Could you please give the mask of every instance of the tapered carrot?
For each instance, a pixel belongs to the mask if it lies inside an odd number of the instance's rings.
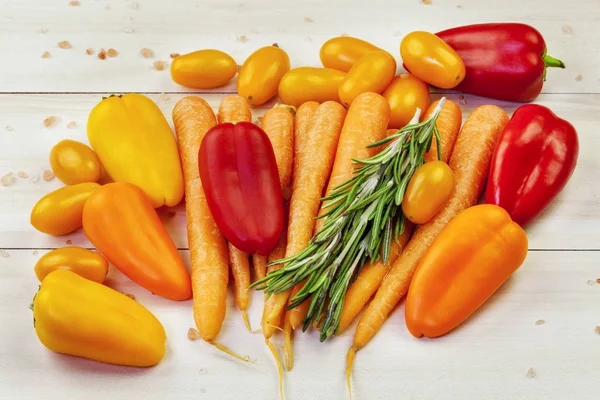
[[[372,157],[379,151],[375,148],[368,148],[367,146],[382,139],[386,136],[386,130],[390,116],[390,107],[388,101],[381,95],[374,93],[363,93],[354,100],[347,113],[339,139],[334,162],[327,186],[326,195],[330,194],[336,186],[352,178],[356,164],[353,163],[353,159],[364,159]],[[301,325],[308,312],[310,302],[306,301],[288,312],[289,323],[294,330]],[[326,218],[322,218],[317,220],[314,232],[315,235],[321,230]],[[292,298],[305,284],[300,282],[294,289],[291,296]],[[328,209],[321,208],[319,215],[325,213]]]
[[[262,121],[262,128],[268,136],[273,147],[278,168],[283,197],[287,200],[291,194],[291,186],[293,166],[294,146],[294,118],[295,108],[288,105],[278,104],[264,114]],[[259,255],[253,255],[253,264],[256,277],[261,280],[266,274],[266,257]]]
[[[249,304],[249,295],[250,275],[249,258],[248,254],[238,249],[228,242],[229,258],[234,285],[234,295],[236,304],[241,313],[247,329],[252,332],[248,317],[247,312]],[[245,98],[238,95],[231,95],[223,98],[219,106],[218,113],[218,123],[225,123],[252,122],[252,115],[249,103]]]
[[[289,199],[291,192],[294,150],[294,116],[295,108],[282,104],[278,104],[265,113],[262,120],[262,128],[269,138],[273,147],[277,164],[283,194],[285,199]]]
[[[176,104],[173,111],[173,119],[178,138],[178,143],[184,175],[188,239],[191,263],[191,274],[193,294],[193,310],[195,323],[202,339],[234,357],[247,361],[248,357],[240,357],[224,346],[214,341],[220,332],[226,311],[227,288],[229,272],[227,245],[215,222],[209,209],[199,175],[198,164],[198,149],[205,133],[217,123],[214,113],[206,101],[198,97],[185,97]]]
[[[437,120],[436,125],[441,137],[441,161],[448,162],[452,153],[462,122],[462,112],[459,106],[450,100],[446,100],[441,110]],[[426,161],[438,160],[437,147],[437,140],[434,134],[432,141],[431,148],[424,156]],[[423,120],[428,119],[433,113],[440,100],[431,104],[424,115]]]
[[[340,319],[340,325],[336,334],[339,335],[344,332],[362,310],[381,285],[382,281],[397,258],[398,258],[413,234],[414,226],[408,221],[404,231],[396,240],[392,240],[390,250],[388,262],[384,264],[381,259],[374,263],[367,263],[361,270],[355,280],[349,287],[346,293]]]
[[[398,241],[393,241],[390,251],[390,257],[387,264],[380,262],[370,263],[363,267],[353,284],[349,288],[346,294],[342,311],[338,333],[341,334],[352,322],[379,288],[383,279],[411,237],[413,228],[411,224],[407,224],[405,231],[398,239]],[[440,132],[442,161],[447,162],[451,155],[462,120],[462,113],[459,107],[453,102],[446,100],[435,124]],[[429,155],[437,160],[437,147],[434,134],[434,140]],[[423,120],[429,118],[438,102],[438,100],[430,106]],[[390,134],[396,133],[397,129],[391,129],[386,132]]]
[[[455,183],[455,190],[445,207],[430,221],[417,229],[412,238],[383,281],[373,300],[359,320],[352,346],[348,353],[346,374],[349,381],[355,353],[367,343],[381,327],[386,318],[407,291],[413,274],[420,260],[436,237],[452,217],[476,203],[481,193],[488,173],[491,157],[498,138],[509,119],[505,111],[496,106],[488,105],[476,108],[468,118],[458,136],[449,164],[454,173]]]
[[[296,111],[294,123],[294,153],[293,160],[296,159],[301,148],[305,148],[307,145],[309,131],[314,120],[314,114],[319,105],[317,102],[311,101],[302,104]],[[263,313],[263,333],[266,339],[270,338],[275,331],[270,325],[274,325],[275,319],[268,325],[266,322],[269,315],[273,312],[275,305],[275,297],[271,296],[265,303]],[[287,245],[287,222],[285,225],[285,231],[277,247],[271,254],[270,261],[274,261],[285,257],[285,249]],[[282,265],[275,265],[270,270],[274,271],[282,267]],[[276,318],[278,325],[281,321],[281,312]],[[262,261],[259,258],[259,269]],[[278,254],[278,258],[273,256]]]
[[[217,115],[219,124],[227,122],[235,124],[239,122],[252,121],[252,116],[250,106],[248,102],[244,97],[237,95],[230,95],[223,98],[219,106]]]
[[[330,174],[339,137],[346,114],[346,110],[338,103],[329,101],[320,105],[315,111],[312,125],[309,130],[305,142],[298,145],[295,150],[293,186],[290,207],[286,252],[285,257],[290,257],[303,250],[309,243],[313,233],[321,196]],[[283,311],[292,289],[273,295],[275,302],[272,310],[267,316],[267,324],[276,319]]]

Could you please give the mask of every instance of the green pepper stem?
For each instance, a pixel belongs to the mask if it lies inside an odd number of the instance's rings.
[[[545,54],[543,56],[544,63],[546,67],[556,67],[564,69],[565,68],[565,64],[560,60],[549,55]]]

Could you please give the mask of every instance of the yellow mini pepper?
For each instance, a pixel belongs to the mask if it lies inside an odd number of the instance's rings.
[[[166,333],[161,323],[143,306],[127,296],[101,284],[86,279],[70,271],[64,270],[55,270],[45,277],[35,298],[33,306],[35,330],[40,340],[48,349],[60,353],[82,357],[111,364],[141,367],[148,367],[157,364],[165,354]]]
[[[125,182],[137,185],[149,196],[155,208],[165,205],[174,206],[181,201],[184,191],[183,178],[176,140],[162,112],[152,100],[140,94],[127,94],[122,96],[112,96],[104,99],[92,109],[88,120],[87,129],[89,142],[101,161],[106,171],[115,182]]]

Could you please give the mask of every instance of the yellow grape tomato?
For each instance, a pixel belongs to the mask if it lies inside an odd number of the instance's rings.
[[[97,155],[89,146],[77,141],[67,139],[59,142],[51,150],[49,159],[52,170],[57,178],[62,182],[68,185],[72,185],[87,182],[97,182],[101,176],[102,170],[101,163]]]
[[[402,209],[408,220],[416,224],[423,224],[427,222],[443,208],[454,190],[455,184],[453,173],[449,166],[445,163],[441,161],[432,161],[424,164],[417,169],[410,180],[402,201]]]

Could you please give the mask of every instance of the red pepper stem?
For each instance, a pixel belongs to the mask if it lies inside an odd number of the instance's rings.
[[[565,68],[565,64],[560,60],[549,55],[545,52],[542,54],[542,58],[544,62],[544,70],[542,78],[544,82],[546,79],[547,68],[552,67]]]
[[[549,55],[545,54],[543,56],[544,63],[546,67],[556,67],[564,69],[565,68],[565,64],[560,60]]]

